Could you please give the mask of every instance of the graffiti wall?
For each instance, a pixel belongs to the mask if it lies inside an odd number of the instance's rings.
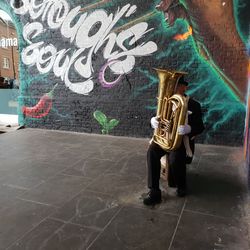
[[[246,111],[245,128],[245,132],[244,149],[244,153],[246,164],[246,165],[248,172],[248,184],[250,189],[250,61],[249,59],[248,72],[248,90],[246,106]],[[248,41],[247,48],[248,56],[250,59],[250,38]]]
[[[188,72],[187,79],[190,83],[188,94],[201,103],[206,130],[199,138],[200,142],[217,144],[238,145],[243,144],[246,108],[248,59],[246,49],[250,21],[249,16],[250,5],[247,0],[212,0],[208,1],[176,0],[153,1],[133,0],[102,0],[98,1],[88,0],[48,0],[44,1],[34,0],[0,0],[0,7],[11,16],[16,27],[19,38],[20,64],[19,71],[20,77],[19,122],[29,127],[34,127],[138,137],[148,137],[152,136],[149,119],[156,114],[158,79],[154,68],[173,69]]]

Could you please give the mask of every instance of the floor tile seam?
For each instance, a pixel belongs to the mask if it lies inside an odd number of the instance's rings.
[[[79,175],[70,174],[66,173],[60,173],[60,175],[64,176],[73,177],[77,177],[88,180],[92,180],[92,178]]]
[[[194,214],[198,214],[206,216],[214,217],[220,219],[227,219],[232,217],[227,216],[223,216],[207,213],[206,213],[194,210],[186,209],[183,210],[186,212],[192,213]],[[241,218],[240,216],[239,219]]]
[[[122,203],[124,208],[128,207],[129,208],[133,208],[140,209],[145,211],[149,211],[154,213],[168,215],[178,217],[179,215],[180,214],[176,214],[169,212],[164,211],[154,207],[153,206],[149,208],[145,206],[146,207],[143,207],[139,205],[127,203]]]
[[[44,203],[37,201],[35,201],[23,198],[17,197],[18,200],[20,200],[36,204],[50,207],[57,209],[60,207],[58,206],[56,206],[52,204]]]
[[[38,223],[31,227],[31,229],[26,232],[21,236],[9,245],[5,250],[9,250],[12,247],[17,243],[22,240],[22,239],[36,228],[42,223],[46,220],[51,218],[49,217],[53,212],[52,210],[48,215],[39,222]]]
[[[43,132],[54,133],[59,133],[72,134],[89,137],[96,137],[101,138],[102,136],[105,141],[105,138],[103,137],[110,138],[116,140],[122,140],[122,139],[139,141],[150,140],[150,138],[146,138],[142,137],[143,138],[133,137],[121,136],[109,135],[97,134],[93,133],[79,132],[75,131],[59,130],[48,129],[40,128],[29,128],[29,127],[25,129],[32,130],[35,132],[39,130],[39,132]]]
[[[83,160],[85,159],[81,158],[77,160],[74,164],[69,167],[66,168],[72,168],[77,165],[77,164]]]
[[[107,174],[111,174],[111,175],[123,177],[123,176],[126,177],[131,177],[131,176],[135,177],[139,177],[141,178],[138,178],[142,180],[146,178],[146,173],[147,169],[146,166],[146,162],[145,165],[144,169],[140,169],[138,172],[138,173],[134,171],[133,173],[132,169],[127,169],[130,170],[123,173],[119,172],[108,172],[110,169],[104,172]],[[140,171],[142,172],[144,173],[140,173]]]
[[[88,159],[95,160],[104,160],[97,157],[95,157],[89,156],[91,157],[82,158],[79,160],[90,160]],[[113,160],[107,159],[106,160],[106,161],[113,162]],[[74,165],[76,165],[75,163]],[[72,165],[72,167],[73,167],[73,166]]]
[[[38,184],[33,186],[33,187],[26,189],[23,194],[20,195],[24,195],[29,192],[32,191],[32,190],[37,188],[42,185],[48,181],[52,179],[58,175],[69,176],[74,176],[75,178],[75,175],[71,175],[63,174],[63,170],[64,171],[70,167],[67,167],[63,169],[54,174],[43,180],[39,183]],[[21,196],[17,196],[18,198]],[[82,177],[85,178],[87,177]]]
[[[98,239],[105,231],[107,228],[117,216],[124,207],[122,205],[119,210],[118,208],[118,210],[109,221],[105,226],[103,229],[96,237],[89,245],[86,250],[88,250]]]
[[[64,175],[60,172],[64,171],[64,168],[63,170],[56,173],[52,175],[45,179],[41,180],[41,182],[40,182],[36,185],[32,186],[31,188],[27,188],[26,191],[25,189],[23,194],[20,195],[24,195],[29,192],[32,191],[32,190],[37,188],[45,183],[49,180],[52,179],[59,174]],[[18,198],[21,196],[17,196]]]
[[[83,227],[88,228],[95,230],[99,232],[102,232],[103,230],[103,228],[97,227],[88,226],[78,223],[72,222],[73,220],[76,216],[76,215],[72,216],[68,221],[68,223],[76,225]]]
[[[120,163],[121,161],[123,165],[124,164],[126,163],[124,162],[128,162],[129,154],[126,150],[124,154],[123,152],[120,156],[119,154],[118,160],[115,161],[116,164]]]
[[[199,159],[196,165],[196,169],[199,169],[200,164],[202,156],[201,154],[199,157]]]
[[[93,160],[106,161],[111,163],[115,162],[115,163],[118,161],[111,160],[109,159],[99,158],[95,156],[94,157],[90,156],[86,158],[83,158],[85,157],[79,159],[78,161],[71,166],[64,169],[63,170],[63,171],[74,168],[79,162],[84,161]],[[111,168],[110,166],[109,168]],[[107,171],[106,169],[105,171]]]
[[[64,224],[68,224],[81,227],[84,228],[91,229],[99,232],[103,230],[102,229],[97,227],[88,226],[78,223],[72,222],[71,219],[75,217],[74,216],[70,219],[68,220],[64,220],[56,218],[52,216],[48,217],[50,218],[46,218],[49,219],[53,220],[58,221]]]
[[[10,171],[21,172],[23,170],[24,170],[28,167],[26,166],[22,167],[19,168],[15,170],[17,171],[14,170],[12,170]],[[0,170],[5,171],[6,170],[10,170],[8,169],[7,169],[3,170],[5,169],[0,169]],[[22,158],[21,161],[23,160]],[[8,175],[8,174],[7,173],[7,175]]]
[[[95,158],[102,161],[107,161],[116,162],[116,163],[120,160],[111,160],[113,159],[102,157],[98,157],[100,158]]]
[[[64,227],[65,227],[66,224],[64,222],[62,225],[58,227],[58,229],[53,232],[46,240],[47,240],[47,242],[53,237],[54,237],[55,234],[56,236],[57,232],[58,232]],[[42,221],[41,222],[40,224],[35,227],[37,227],[43,222],[47,219],[51,219],[48,217],[46,218]],[[8,250],[7,248],[6,250]]]
[[[97,214],[99,214],[110,210],[111,209],[115,208],[115,207],[110,207],[112,208],[105,208],[96,212],[97,211],[86,213],[88,214],[84,214],[85,217],[90,216]],[[68,221],[72,221],[76,216],[76,213],[75,215]],[[116,207],[120,207],[121,207],[121,203],[120,206],[119,206],[118,203]]]
[[[109,195],[109,196],[111,195],[107,192],[96,191],[96,190],[89,188],[89,187],[93,182],[94,184],[94,181],[88,185],[84,190],[86,191],[98,193],[105,195]],[[142,181],[141,185],[143,183]]]
[[[97,179],[103,177],[105,172],[102,173],[102,174],[92,179],[92,180],[88,185],[87,183],[86,187],[81,190],[81,192],[85,190],[97,180],[99,180]]]
[[[206,172],[216,173],[214,174],[226,173],[226,175],[228,170],[230,175],[230,172],[232,172],[238,176],[242,176],[240,175],[238,170],[239,168],[238,164],[226,164],[222,163],[212,162],[206,163],[208,162],[202,162],[202,159],[199,163],[199,167],[201,167],[197,170],[201,171]],[[196,169],[196,168],[197,167],[193,168]]]
[[[146,176],[146,174],[147,173],[143,173],[143,178],[141,173],[128,173],[130,172],[122,173],[117,173],[109,172],[109,170],[108,170],[103,173],[106,175],[112,175],[116,177],[132,178],[133,177],[138,180],[139,178],[139,183],[141,183],[146,180],[146,177],[145,178],[144,176]]]
[[[117,169],[117,166],[121,168],[122,169],[128,167],[130,165],[134,164],[136,161],[136,165],[138,161],[139,162],[141,163],[137,164],[143,166],[145,165],[146,167],[146,159],[143,160],[143,163],[141,160],[137,160],[137,158],[135,161],[129,162],[131,160],[131,156],[128,154],[129,155],[118,157],[118,159],[116,160],[111,160],[114,164],[113,168],[116,167]]]
[[[173,244],[178,228],[179,225],[184,211],[187,201],[187,199],[186,197],[181,211],[181,212],[177,221],[176,226],[173,233],[168,249],[169,250],[171,250]]]
[[[54,175],[51,177],[48,178],[52,178],[59,174],[66,175],[67,175],[69,174],[63,174],[63,172],[69,169],[75,168],[73,167],[75,166],[81,161],[85,159],[82,158],[80,159],[78,159],[74,164],[69,167],[68,166],[59,171]],[[70,175],[71,176],[77,176],[75,175]]]
[[[60,172],[56,173],[56,174],[51,176],[44,179],[37,183],[39,184],[32,186],[28,188],[23,187],[5,183],[3,183],[3,185],[8,187],[15,188],[19,190],[23,190],[24,192],[20,195],[23,195],[28,192],[32,190],[33,189],[35,189],[41,185],[45,183],[52,178],[53,178],[59,174],[61,175],[65,175],[65,176],[68,174],[64,174]],[[76,176],[74,175],[67,175],[70,176]],[[82,177],[85,178],[87,177]]]
[[[74,199],[83,192],[85,191],[89,191],[94,192],[91,190],[86,190],[88,187],[90,185],[97,179],[101,176],[103,175],[103,174],[97,177],[83,188],[78,191],[75,195],[64,202],[59,206],[54,206],[57,207],[59,209],[63,207],[69,202]],[[108,195],[105,193],[98,192],[101,194],[105,194]]]
[[[50,218],[60,221],[69,223],[82,226],[84,225],[80,224],[72,222],[72,220],[77,216],[75,215],[74,215],[69,219],[65,221],[52,216],[55,214],[52,213],[50,217]],[[64,203],[61,207],[56,207],[59,209],[63,208],[65,204],[66,204],[72,200],[73,200],[79,195],[81,195],[79,194],[85,190],[83,190],[81,191],[71,199]],[[103,194],[109,196],[109,198],[115,198],[113,197],[104,193],[93,191],[88,191],[88,192],[92,193],[90,192],[97,194]],[[122,203],[121,203],[115,199],[115,201],[117,201],[118,207],[122,207]],[[100,231],[100,228],[96,228],[90,227],[89,228],[95,229],[99,231]],[[83,227],[87,227],[89,226],[85,226]]]
[[[93,193],[98,194],[100,194],[108,196],[111,198],[114,198],[112,195],[105,193],[93,190],[85,190],[85,188],[79,192],[78,195],[82,192],[84,191]]]
[[[107,175],[111,175],[115,176],[120,177],[124,176],[126,174],[115,173],[111,172],[107,172],[109,171],[107,170],[102,173],[102,174],[95,178],[95,179],[99,178],[105,174]],[[127,176],[131,176],[131,174],[127,174]]]
[[[5,187],[13,188],[18,190],[26,192],[26,191],[31,190],[29,188],[25,188],[20,186],[9,184],[2,183],[1,185]]]
[[[91,148],[92,147],[88,146],[87,151],[85,148],[81,147],[81,152],[75,153],[77,155],[81,155],[80,158],[80,159],[84,159],[84,152],[87,153],[91,154],[90,155],[90,156],[94,154],[93,150],[95,148],[93,145],[93,149]],[[70,151],[72,151],[75,149],[70,149],[68,148],[67,150],[67,148],[61,151],[61,153],[62,155]]]
[[[81,191],[84,191],[93,192],[105,195],[109,195],[109,193],[98,191],[96,191],[92,189],[87,189],[90,187],[87,187],[83,190]]]

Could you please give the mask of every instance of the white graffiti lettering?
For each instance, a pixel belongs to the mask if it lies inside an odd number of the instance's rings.
[[[134,5],[126,4],[114,14],[107,14],[106,10],[100,9],[96,10],[89,14],[80,12],[82,7],[78,6],[70,10],[66,0],[47,0],[43,1],[35,0],[21,0],[20,7],[15,7],[14,0],[11,0],[10,3],[15,12],[20,15],[29,15],[33,21],[25,25],[23,31],[23,37],[28,44],[22,51],[21,55],[23,63],[30,66],[35,66],[40,73],[48,73],[52,70],[56,77],[60,77],[67,87],[75,93],[87,95],[94,89],[93,75],[93,57],[102,47],[103,53],[103,58],[107,61],[104,68],[109,67],[113,73],[119,75],[118,80],[121,75],[130,73],[135,66],[136,57],[147,56],[153,53],[157,50],[157,45],[152,41],[144,42],[140,42],[148,32],[152,31],[146,22],[140,22],[118,33],[112,31],[120,19],[132,15],[138,8]],[[46,33],[45,23],[52,30],[59,30],[64,39],[68,39],[70,43],[74,43],[75,48],[57,50],[55,45],[43,42],[31,42]],[[73,82],[70,78],[70,74],[73,70],[84,80],[80,82]],[[111,84],[101,85],[104,86],[114,86]],[[106,70],[101,70],[104,75]]]

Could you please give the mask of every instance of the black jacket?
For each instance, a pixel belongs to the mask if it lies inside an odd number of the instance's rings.
[[[191,111],[192,113],[188,115],[188,123],[191,127],[191,131],[189,135],[190,139],[191,138],[201,133],[204,129],[204,125],[202,119],[201,107],[199,103],[191,98],[190,97],[188,104],[188,111]]]
[[[189,138],[190,147],[194,155],[195,146],[195,142],[194,137],[201,133],[204,129],[204,124],[203,124],[201,108],[200,104],[196,101],[191,98],[190,97],[188,104],[188,111],[191,111],[192,113],[188,115],[188,123],[191,127],[191,132],[188,134]],[[194,157],[188,157],[187,155],[186,159],[186,163],[189,164],[192,162],[192,158]]]

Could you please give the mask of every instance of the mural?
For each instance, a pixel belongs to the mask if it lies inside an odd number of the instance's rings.
[[[132,5],[128,4],[116,10],[115,14],[109,14],[103,9],[94,10],[92,13],[84,12],[79,5],[71,10],[66,0],[58,1],[44,1],[40,3],[32,5],[29,1],[24,2],[21,7],[14,7],[14,1],[10,2],[16,14],[23,15],[28,14],[33,22],[28,23],[24,26],[23,33],[24,40],[29,44],[22,52],[22,62],[29,67],[35,66],[41,75],[53,71],[54,76],[60,78],[70,90],[78,94],[87,95],[93,90],[94,86],[93,76],[94,72],[93,63],[93,58],[95,54],[100,53],[99,49],[104,45],[102,55],[105,60],[109,61],[108,66],[113,74],[120,75],[127,74],[132,71],[135,65],[136,57],[149,55],[157,50],[157,45],[152,41],[137,44],[139,39],[152,30],[148,28],[147,22],[141,22],[119,32],[115,33],[112,30],[121,18],[126,19],[130,17],[137,9],[136,5]],[[69,46],[60,50],[51,43],[46,45],[45,41],[32,42],[36,38],[49,30],[58,31],[59,35],[69,40]],[[79,82],[75,82],[69,77],[70,72],[79,75],[83,81]],[[129,48],[125,47],[124,42],[129,39]],[[76,49],[68,48],[73,42]],[[114,50],[115,44],[118,48]],[[102,75],[106,73],[103,69]],[[41,22],[37,21],[41,17]],[[44,28],[44,22],[47,28]],[[125,57],[125,60],[120,59]],[[104,87],[110,84],[105,84]],[[91,32],[94,32],[93,36]]]
[[[248,184],[250,188],[250,61],[249,59],[248,68],[248,93],[247,106],[247,110],[245,124],[245,133],[244,150],[244,154],[248,171]],[[250,38],[247,47],[248,56],[250,59]]]
[[[50,0],[45,1],[31,0],[0,0],[0,8],[4,10],[12,17],[17,29],[19,37],[21,93],[19,99],[19,109],[20,122],[32,127],[39,127],[86,132],[142,137],[150,137],[152,133],[149,123],[150,119],[156,112],[158,78],[153,68],[175,69],[188,72],[187,80],[191,83],[188,93],[202,104],[203,114],[206,130],[200,138],[200,142],[233,145],[242,145],[243,141],[246,109],[248,60],[245,48],[249,33],[249,17],[250,3],[245,0],[220,0],[202,1],[180,0],[146,1],[136,0],[96,1],[88,0],[84,1]],[[116,119],[108,120],[105,114]]]
[[[36,105],[32,107],[28,107],[24,106],[22,107],[22,111],[24,115],[24,116],[36,118],[41,118],[47,116],[50,111],[52,107],[52,101],[54,90],[57,86],[59,84],[56,84],[50,92],[43,95],[39,101]]]
[[[100,111],[96,110],[98,111],[95,111],[93,115],[94,115],[94,117],[102,127],[102,134],[109,134],[109,131],[113,129],[113,128],[119,124],[119,121],[115,119],[111,119],[109,122],[107,116]]]
[[[163,11],[169,26],[173,26],[178,17],[187,21],[189,25],[189,33],[192,33],[197,51],[202,58],[206,60],[209,64],[224,81],[239,99],[244,102],[245,98],[247,80],[247,57],[244,51],[244,45],[239,36],[236,26],[235,20],[233,16],[233,0],[229,1],[219,1],[215,0],[207,1],[195,1],[187,0],[183,1],[175,0],[163,0],[158,7],[158,9]],[[230,57],[229,61],[224,59]],[[239,74],[239,67],[241,70],[241,74]],[[237,67],[234,66],[237,62]]]

